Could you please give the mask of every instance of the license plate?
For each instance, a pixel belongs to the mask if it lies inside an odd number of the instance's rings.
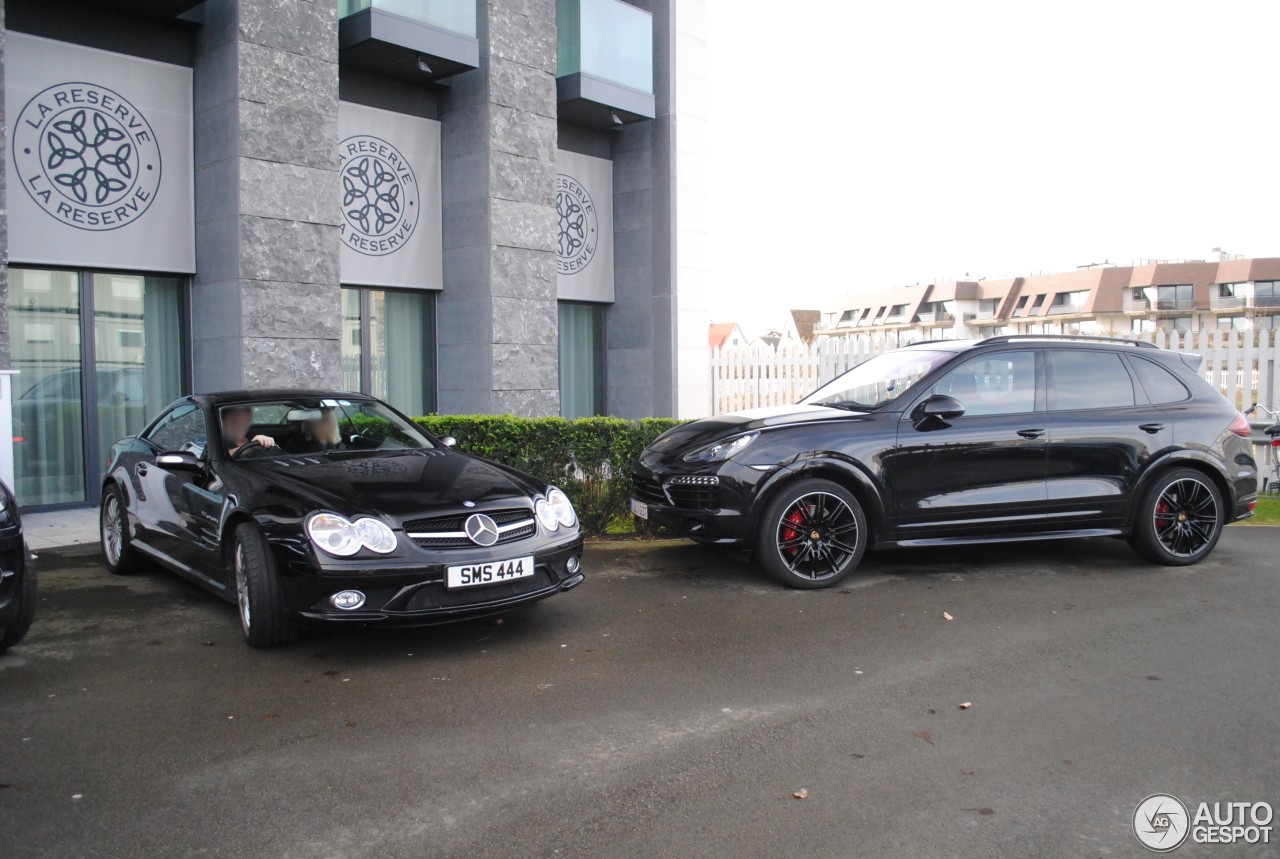
[[[630,499],[630,508],[633,513],[640,518],[647,520],[649,517],[649,511],[648,504],[634,499]]]
[[[534,575],[534,556],[527,556],[514,559],[483,563],[449,566],[447,570],[447,587],[451,589],[497,584]]]

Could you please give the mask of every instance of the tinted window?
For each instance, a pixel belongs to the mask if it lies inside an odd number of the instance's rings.
[[[1050,392],[1050,407],[1054,410],[1079,410],[1133,406],[1135,402],[1132,380],[1119,355],[1111,352],[1093,351],[1063,351],[1051,352],[1054,371],[1054,383]]]
[[[206,444],[206,428],[203,414],[197,406],[188,403],[176,407],[163,418],[145,438],[161,451],[184,451],[202,455]]]
[[[1132,358],[1131,362],[1140,383],[1147,394],[1150,402],[1154,404],[1176,403],[1186,400],[1189,396],[1188,390],[1172,373],[1153,362],[1142,359]]]
[[[964,405],[966,416],[1015,414],[1032,412],[1035,408],[1036,379],[1034,353],[1030,351],[1017,351],[984,355],[964,362],[945,376],[934,389],[934,393],[953,397]]]

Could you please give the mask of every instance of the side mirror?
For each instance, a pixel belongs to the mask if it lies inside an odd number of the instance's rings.
[[[201,472],[204,468],[202,461],[196,456],[189,452],[165,452],[157,455],[155,459],[156,466],[168,471],[191,472]]]
[[[454,448],[457,446],[457,440],[452,436],[443,436],[440,440],[445,447]]]
[[[965,414],[965,407],[955,398],[945,395],[934,395],[925,400],[915,411],[915,424],[917,428],[935,428]]]

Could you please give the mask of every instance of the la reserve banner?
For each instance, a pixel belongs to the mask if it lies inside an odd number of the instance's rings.
[[[195,269],[192,134],[192,69],[7,31],[6,41],[4,110],[8,121],[7,159],[10,261],[17,263],[189,273]]]
[[[611,161],[558,149],[555,194],[558,223],[558,241],[557,254],[559,299],[611,303],[614,299],[613,182]]]
[[[339,108],[339,193],[341,205],[341,279],[344,284],[439,289],[443,287],[442,259],[440,122],[341,101]]]

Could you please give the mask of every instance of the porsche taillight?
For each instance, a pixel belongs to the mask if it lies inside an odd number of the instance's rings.
[[[1238,412],[1228,428],[1229,431],[1243,438],[1249,439],[1252,435],[1252,429],[1246,417],[1242,413]]]

